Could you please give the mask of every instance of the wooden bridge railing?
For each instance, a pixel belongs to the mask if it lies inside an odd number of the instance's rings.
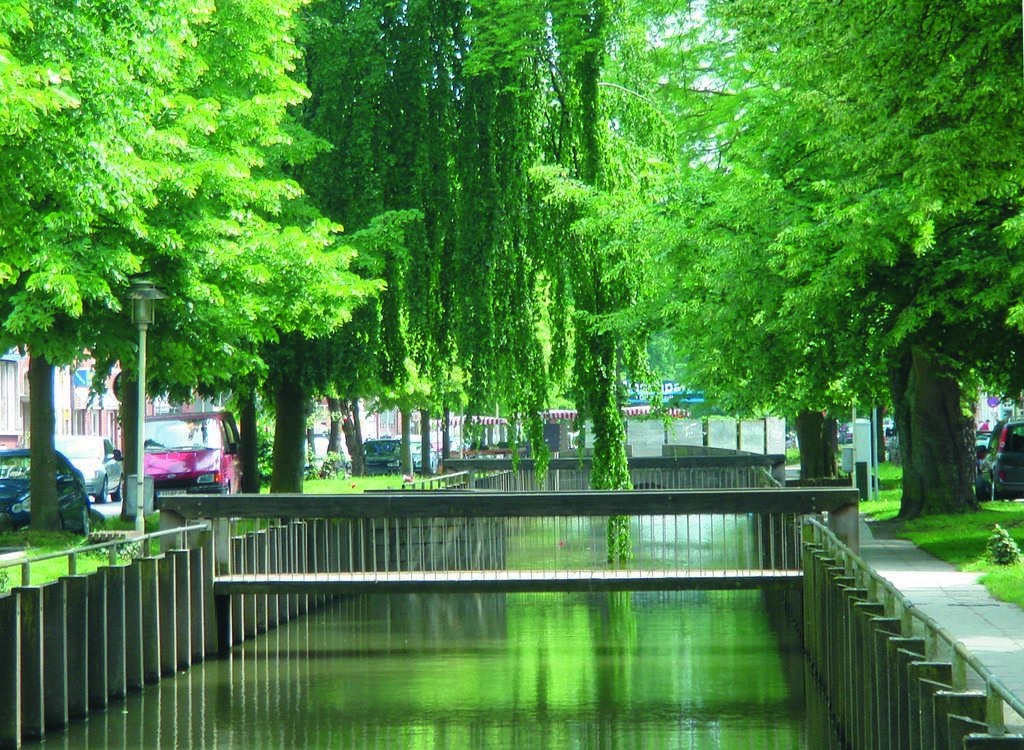
[[[850,489],[746,490],[722,491],[670,490],[551,492],[413,491],[343,495],[173,496],[160,499],[162,525],[173,526],[195,518],[215,520],[216,593],[442,591],[591,590],[675,588],[730,588],[755,586],[800,576],[800,518],[820,515],[854,548],[857,544],[857,491]],[[626,518],[631,550],[628,559],[608,562],[606,542],[610,518]]]

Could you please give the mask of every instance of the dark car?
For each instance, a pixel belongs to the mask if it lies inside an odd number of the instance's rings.
[[[364,458],[367,475],[401,474],[401,438],[381,438],[367,441],[363,445]],[[413,435],[411,439],[412,456],[414,472],[418,474],[423,473],[420,445],[420,437]],[[430,453],[430,473],[436,473],[439,461],[438,453],[432,449]]]
[[[30,451],[26,449],[0,451],[0,529],[25,527],[30,524]],[[63,529],[88,535],[91,522],[95,523],[98,519],[96,513],[89,506],[89,498],[83,476],[62,453],[56,452],[56,476],[58,499],[58,508]]]
[[[1003,500],[1024,497],[1024,420],[999,421],[992,431],[987,449],[979,462],[976,483],[976,496],[979,501],[990,500]]]

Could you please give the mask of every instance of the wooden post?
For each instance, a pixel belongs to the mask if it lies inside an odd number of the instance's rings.
[[[121,566],[106,567],[96,574],[105,576],[107,588],[107,606],[105,614],[107,622],[107,652],[108,694],[113,698],[123,699],[126,695],[126,685],[125,582],[125,569]]]
[[[146,557],[136,560],[135,565],[139,568],[141,592],[142,660],[143,679],[148,685],[160,681],[162,671],[160,599],[160,572],[157,558]]]
[[[23,738],[42,739],[44,734],[43,640],[43,598],[41,588],[32,586],[13,588],[12,592],[21,598],[21,626],[20,630],[21,660],[20,680],[21,686],[21,730]]]
[[[940,691],[934,695],[935,731],[935,747],[962,747],[964,737],[971,733],[986,732],[988,728],[985,719],[988,699],[984,693],[973,691],[962,692]]]
[[[6,635],[0,641],[0,749],[21,748],[22,735],[21,712],[22,708],[21,693],[21,597],[13,592],[8,595],[0,597],[0,631]]]
[[[855,553],[859,553],[859,545],[860,523],[859,504],[852,503],[828,512],[828,526],[839,539]]]
[[[65,585],[67,614],[67,694],[69,719],[85,719],[89,711],[88,671],[88,623],[90,576],[77,575],[61,578]]]
[[[187,550],[176,549],[168,552],[174,572],[173,576],[174,584],[173,588],[174,610],[173,619],[175,634],[175,662],[179,670],[187,670],[191,664],[191,588],[189,580],[190,567],[189,558],[191,553]]]
[[[143,646],[143,619],[149,613],[144,610],[142,598],[143,590],[142,567],[137,560],[124,569],[124,646],[125,688],[130,691],[141,690],[145,684]]]
[[[204,563],[205,558],[204,549],[200,548],[189,551],[188,562],[189,597],[190,605],[189,640],[191,648],[190,658],[192,663],[199,663],[203,661],[206,651],[205,628],[205,618],[206,596],[205,587],[208,583],[212,584],[212,579],[205,578]]]
[[[175,603],[175,568],[173,558],[166,556],[157,559],[159,607],[160,674],[165,677],[173,676],[177,671],[177,639]]]
[[[108,641],[107,636],[107,581],[104,575],[92,574],[90,578],[88,608],[88,656],[87,660],[89,693],[89,706],[91,710],[106,709],[109,700],[107,658]]]
[[[44,719],[46,727],[62,730],[66,728],[69,719],[68,702],[68,659],[69,655],[67,642],[68,620],[66,584],[61,580],[42,587],[43,605],[43,650]]]

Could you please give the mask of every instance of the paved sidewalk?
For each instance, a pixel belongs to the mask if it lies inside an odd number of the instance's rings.
[[[861,556],[864,561],[901,591],[918,609],[932,618],[970,651],[1019,698],[1024,700],[1024,609],[994,599],[978,581],[979,574],[959,572],[954,566],[939,560],[906,540],[875,537],[871,530],[871,524],[861,523]],[[1024,728],[1015,726],[1018,732]]]

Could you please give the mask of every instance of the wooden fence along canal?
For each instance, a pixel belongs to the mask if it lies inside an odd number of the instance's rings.
[[[812,670],[830,703],[830,711],[847,748],[999,749],[1024,748],[1024,737],[1007,734],[1007,723],[1019,726],[1024,718],[1024,701],[1014,695],[960,644],[866,565],[847,545],[813,519],[807,525],[809,541],[804,550],[804,647]]]
[[[161,499],[162,550],[152,553],[136,540],[103,546],[111,564],[88,576],[77,575],[72,562],[68,577],[37,587],[25,578],[0,600],[0,632],[11,634],[0,647],[0,747],[19,747],[24,739],[38,739],[153,682],[300,615],[340,594],[405,591],[538,591],[782,587],[796,593],[807,583],[808,649],[817,660],[850,642],[843,628],[860,620],[837,615],[833,606],[822,615],[823,577],[803,552],[802,532],[809,519],[826,519],[832,531],[828,537],[847,550],[857,550],[857,492],[851,489],[775,489],[760,466],[753,489],[718,489],[734,480],[700,478],[701,489],[652,489],[623,492],[593,492],[565,475],[560,492],[522,486],[531,480],[512,472],[437,480],[433,490],[334,496],[172,496]],[[628,517],[632,557],[608,563],[606,537],[609,517]],[[851,747],[889,747],[874,742],[882,730],[846,731],[849,737],[872,742]],[[490,483],[519,484],[518,491],[453,489],[451,485],[482,487]],[[834,699],[833,712],[844,721],[860,715],[861,705],[841,709]],[[647,477],[647,486],[666,486],[671,479]],[[823,543],[817,539],[810,557],[817,561]],[[841,683],[822,681],[834,694]],[[997,734],[1000,726],[990,720],[988,729]]]

